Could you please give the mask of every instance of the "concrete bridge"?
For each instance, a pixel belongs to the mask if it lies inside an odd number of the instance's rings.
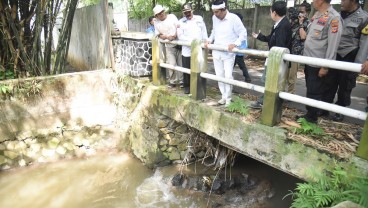
[[[300,178],[307,179],[307,169],[314,169],[320,170],[331,169],[338,164],[348,169],[358,168],[363,174],[368,174],[367,152],[362,148],[360,157],[355,157],[357,144],[341,144],[336,139],[326,145],[335,146],[334,141],[350,150],[344,157],[327,150],[322,146],[316,147],[312,138],[307,141],[297,141],[291,136],[289,131],[282,127],[282,119],[286,118],[282,102],[278,95],[284,88],[286,65],[282,60],[286,51],[281,49],[270,55],[268,51],[258,52],[254,50],[246,51],[251,54],[256,52],[258,56],[274,58],[273,65],[269,66],[270,72],[265,89],[259,86],[251,86],[252,89],[265,94],[265,104],[259,117],[259,111],[251,111],[250,115],[246,117],[231,113],[216,105],[216,101],[220,99],[220,92],[213,92],[207,83],[215,76],[207,73],[205,79],[202,75],[209,71],[207,52],[202,49],[200,43],[188,43],[177,41],[177,44],[192,46],[192,70],[165,64],[159,56],[160,50],[158,39],[152,39],[152,83],[147,85],[147,90],[142,95],[140,100],[144,101],[144,106],[150,107],[154,106],[160,113],[180,122],[184,122],[190,126],[219,140],[224,145],[240,153],[248,156]],[[163,67],[170,68],[191,74],[191,96],[184,95],[181,90],[166,89],[166,71]],[[364,148],[368,128],[365,126],[360,144]],[[139,36],[134,33],[127,38],[128,42]],[[236,81],[237,86],[248,87],[247,83]],[[366,113],[357,111],[362,116],[366,119]],[[141,37],[138,40],[150,41]],[[135,76],[132,72],[127,73]]]
[[[120,81],[112,70],[100,70],[90,72],[74,73],[38,79],[42,87],[42,96],[24,97],[18,96],[11,100],[2,101],[0,112],[2,116],[0,128],[1,141],[17,140],[19,132],[34,132],[38,129],[52,131],[59,129],[66,124],[76,123],[86,125],[111,125],[116,122],[121,122],[126,127],[121,130],[129,133],[122,133],[123,140],[130,140],[132,150],[141,161],[146,161],[149,157],[153,160],[157,159],[158,151],[157,133],[141,133],[146,129],[141,127],[148,120],[152,120],[150,128],[154,129],[157,122],[153,114],[164,115],[172,119],[186,124],[220,141],[222,145],[290,174],[303,179],[308,179],[307,173],[309,169],[320,170],[329,170],[339,165],[348,170],[357,170],[364,175],[368,175],[368,161],[355,156],[353,152],[343,157],[292,139],[286,129],[281,126],[269,126],[261,124],[256,111],[245,116],[227,111],[222,107],[213,104],[219,99],[219,92],[208,89],[206,98],[201,100],[194,100],[179,89],[169,89],[165,86],[154,86],[148,78],[132,78],[126,77]],[[126,104],[117,102],[115,98],[118,92],[123,92],[123,100]],[[117,80],[123,86],[119,87],[114,84]],[[119,111],[125,112],[122,117],[118,117]]]
[[[145,120],[156,120],[151,113],[167,116],[176,121],[184,123],[220,141],[222,145],[297,177],[308,180],[308,169],[323,170],[330,170],[339,165],[350,171],[356,170],[364,175],[368,175],[368,160],[355,156],[357,143],[352,142],[345,145],[351,150],[346,154],[341,156],[320,146],[314,146],[307,142],[312,139],[301,141],[293,138],[290,130],[278,122],[286,117],[282,103],[277,103],[281,111],[275,111],[259,116],[259,111],[252,111],[246,116],[229,112],[215,104],[221,94],[201,84],[204,80],[196,79],[200,76],[192,76],[191,96],[187,96],[179,89],[168,89],[165,84],[165,76],[159,76],[158,63],[153,60],[154,67],[152,79],[145,77],[132,78],[128,76],[119,77],[122,71],[105,70],[79,73],[75,73],[36,79],[42,87],[41,96],[37,95],[30,97],[24,96],[17,99],[7,100],[5,97],[1,104],[1,124],[0,128],[1,142],[6,140],[17,139],[16,134],[23,131],[33,131],[37,129],[60,129],[65,122],[72,123],[81,123],[87,125],[109,125],[121,119],[117,116],[122,110],[127,114],[122,118],[125,122],[127,139],[134,144],[131,148],[138,158],[145,162],[149,156],[156,160],[158,153],[158,140],[153,139],[157,133],[147,134],[138,131],[143,131],[140,124],[144,124]],[[115,99],[118,93],[123,93],[123,100],[125,104]],[[29,80],[9,81],[4,84],[16,82],[33,82],[33,78]],[[337,140],[331,138],[331,141],[326,141],[327,145],[334,145]],[[277,99],[277,93],[271,93],[271,99]],[[197,69],[207,68],[202,66]],[[246,84],[241,81],[240,85]],[[120,86],[115,85],[120,82]],[[269,114],[271,118],[266,118]],[[264,123],[265,119],[268,123]]]
[[[331,159],[335,157],[328,156],[324,153],[320,153],[321,149],[317,149],[309,147],[305,144],[289,143],[290,139],[287,134],[278,128],[269,128],[265,126],[273,127],[281,121],[283,109],[282,104],[283,99],[294,101],[300,103],[306,102],[307,105],[337,112],[353,116],[365,120],[365,124],[358,149],[356,154],[364,160],[359,159],[351,155],[350,159],[354,160],[354,166],[360,161],[366,164],[368,157],[367,153],[368,131],[367,113],[351,109],[343,109],[335,105],[313,100],[304,99],[300,96],[283,93],[285,85],[287,70],[285,60],[296,61],[306,64],[317,63],[326,66],[343,70],[347,69],[356,71],[360,70],[360,65],[324,60],[307,60],[308,58],[289,55],[287,49],[277,48],[273,48],[270,52],[260,53],[253,50],[246,51],[244,54],[265,56],[269,58],[269,69],[265,88],[236,81],[221,79],[207,73],[208,66],[207,61],[207,52],[203,50],[200,42],[194,41],[190,44],[179,41],[173,42],[180,45],[187,45],[192,47],[191,66],[191,70],[171,65],[165,64],[158,54],[160,54],[159,40],[152,38],[153,46],[152,52],[153,76],[153,83],[156,85],[162,85],[166,83],[165,69],[163,67],[191,74],[191,87],[190,91],[194,100],[201,100],[207,98],[206,91],[206,81],[210,79],[254,90],[265,94],[265,100],[260,118],[256,123],[247,124],[225,114],[218,114],[212,117],[212,113],[206,111],[206,108],[198,112],[194,109],[201,109],[200,105],[196,108],[190,107],[188,120],[190,125],[218,139],[227,146],[243,154],[247,155],[279,169],[302,178],[306,178],[306,170],[310,168],[319,169],[330,169],[337,164],[327,159],[321,159],[325,156]],[[227,50],[215,46],[209,47],[213,50]],[[167,111],[167,115],[174,118],[174,113],[167,110],[162,111]],[[209,122],[203,122],[203,118],[209,118]],[[162,109],[169,109],[171,106],[167,106]],[[239,50],[236,52],[244,52],[244,50]],[[194,118],[200,121],[193,121]],[[332,167],[328,167],[331,163]],[[359,167],[365,169],[364,166]],[[205,114],[199,112],[206,112]]]
[[[144,94],[142,94],[142,100],[146,100],[145,97],[146,92],[149,98],[146,104],[150,103],[154,105],[156,109],[160,109],[161,113],[175,120],[183,122],[196,129],[221,141],[221,144],[242,154],[246,155],[294,176],[304,179],[308,178],[307,172],[311,169],[318,170],[332,170],[336,165],[340,165],[348,170],[357,169],[364,174],[368,174],[368,161],[355,156],[353,154],[345,158],[340,158],[327,152],[291,139],[287,130],[278,126],[271,127],[261,124],[259,118],[252,119],[252,113],[246,117],[236,114],[227,112],[224,108],[214,105],[220,96],[210,92],[212,96],[200,101],[194,101],[190,97],[186,96],[180,91],[167,90],[166,87],[159,87],[149,86]]]

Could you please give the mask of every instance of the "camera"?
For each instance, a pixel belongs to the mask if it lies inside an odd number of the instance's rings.
[[[293,7],[292,7],[288,9],[288,15],[290,20],[293,21],[298,20],[299,12],[298,10]]]

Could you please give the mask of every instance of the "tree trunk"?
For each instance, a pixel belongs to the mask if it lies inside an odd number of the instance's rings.
[[[64,12],[64,19],[62,25],[62,32],[60,37],[59,38],[58,45],[56,51],[57,54],[55,63],[55,67],[53,72],[54,74],[58,74],[64,72],[64,68],[66,60],[68,50],[70,41],[70,37],[74,15],[78,1],[79,0],[68,0],[66,8]]]

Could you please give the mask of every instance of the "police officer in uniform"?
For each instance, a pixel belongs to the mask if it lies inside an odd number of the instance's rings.
[[[343,20],[342,36],[338,47],[336,60],[349,62],[362,63],[366,61],[368,52],[367,52],[368,36],[365,32],[364,28],[368,27],[368,13],[361,9],[358,0],[341,0],[341,16]],[[336,104],[340,106],[349,106],[351,103],[351,94],[352,90],[356,85],[356,81],[357,73],[348,71],[334,69],[330,69],[325,80],[325,90],[322,101],[332,103],[337,91],[337,99]],[[345,117],[342,115],[337,113],[331,118],[335,121],[342,121]],[[328,111],[322,111],[322,115],[328,115]]]
[[[367,60],[362,64],[361,69],[361,73],[367,75],[368,75],[368,57],[367,55]],[[367,107],[365,109],[366,112],[368,112],[368,94],[366,99],[367,103]],[[368,24],[365,28],[366,32],[366,35],[368,35]]]
[[[313,0],[313,6],[317,11],[312,18],[309,26],[304,48],[303,56],[323,58],[333,60],[336,58],[336,53],[341,36],[342,30],[342,21],[339,14],[330,4],[330,0]],[[309,65],[305,65],[305,75],[307,91],[307,97],[316,100],[322,100],[324,86],[323,77],[325,77],[329,69],[325,67],[318,67]],[[301,116],[297,116],[296,119],[303,118],[310,122],[317,123],[317,109],[313,107],[307,106],[307,113]]]

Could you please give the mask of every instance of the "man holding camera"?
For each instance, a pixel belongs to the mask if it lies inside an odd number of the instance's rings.
[[[291,50],[291,54],[299,55],[303,55],[304,46],[304,42],[306,38],[307,29],[309,22],[308,16],[311,9],[311,5],[304,1],[299,7],[299,9],[292,8],[292,10],[289,10],[289,18],[291,22],[292,35]],[[300,63],[295,62],[291,62],[291,66],[289,70],[289,75],[288,79],[287,88],[288,92],[295,94],[295,86],[297,78],[297,73],[300,66]]]

